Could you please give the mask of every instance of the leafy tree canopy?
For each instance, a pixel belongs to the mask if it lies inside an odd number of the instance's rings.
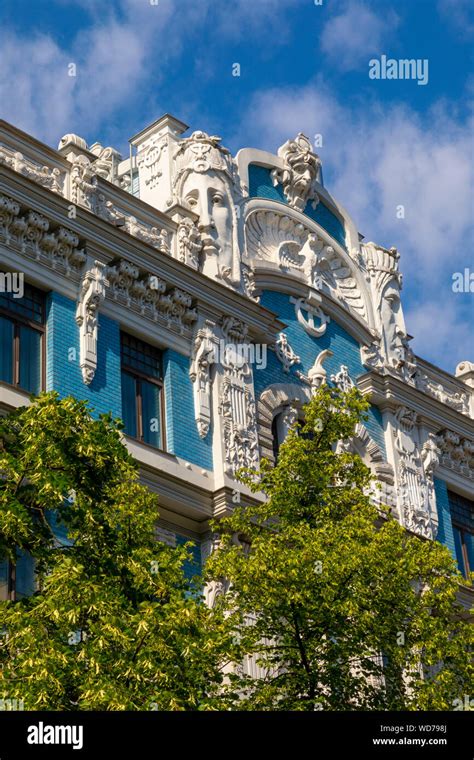
[[[352,436],[356,423],[363,419],[368,404],[355,389],[346,394],[323,385],[305,409],[305,424],[290,432],[274,468],[264,462],[257,477],[248,472],[241,477],[254,493],[263,491],[269,499],[244,505],[212,526],[220,538],[220,547],[207,562],[207,580],[227,587],[227,592],[218,596],[216,606],[227,613],[244,651],[255,655],[264,675],[255,681],[242,673],[240,709],[304,710],[405,709],[453,709],[453,701],[472,693],[474,675],[472,653],[474,628],[464,618],[456,597],[461,577],[447,548],[434,541],[426,541],[405,531],[387,509],[376,509],[369,496],[372,475],[360,457],[336,445]]]
[[[25,709],[174,710],[218,709],[226,705],[222,673],[227,659],[232,656],[233,647],[223,615],[203,605],[199,586],[188,583],[182,568],[189,555],[189,546],[173,548],[155,540],[155,528],[158,515],[155,495],[137,482],[137,468],[122,441],[119,422],[106,415],[94,420],[86,403],[52,393],[41,395],[31,406],[18,409],[0,420],[0,558],[15,562],[18,550],[28,551],[35,559],[39,589],[30,598],[0,603],[0,697],[24,700]],[[68,541],[57,541],[50,528],[52,511],[67,533]]]

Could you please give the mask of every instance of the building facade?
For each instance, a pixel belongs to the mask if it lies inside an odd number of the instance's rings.
[[[364,240],[349,215],[324,187],[320,160],[303,134],[282,144],[277,154],[244,148],[234,158],[217,137],[196,130],[186,138],[187,126],[167,114],[131,139],[129,157],[73,134],[64,135],[55,151],[5,122],[0,122],[0,411],[27,404],[31,393],[50,390],[88,400],[96,413],[109,412],[123,420],[127,446],[139,464],[142,481],[160,497],[159,538],[173,545],[192,539],[195,553],[187,571],[195,573],[213,546],[208,520],[225,514],[234,504],[256,498],[234,476],[239,467],[256,467],[263,456],[273,461],[287,432],[313,393],[323,382],[347,389],[356,385],[371,403],[367,422],[358,426],[351,446],[369,466],[381,488],[372,497],[388,505],[407,530],[448,545],[465,577],[474,567],[474,362],[462,361],[453,376],[418,357],[412,351],[403,316],[398,252]],[[32,573],[26,557],[19,558],[14,578],[5,563],[0,570],[0,595],[14,598],[31,591]],[[467,585],[459,590],[466,607],[473,605]]]

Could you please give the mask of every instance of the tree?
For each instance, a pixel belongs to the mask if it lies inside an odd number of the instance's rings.
[[[0,697],[23,700],[26,709],[188,710],[215,709],[225,704],[222,669],[233,648],[222,616],[203,605],[200,585],[187,581],[182,567],[189,555],[189,545],[175,549],[155,540],[154,531],[158,515],[156,497],[137,482],[137,468],[121,440],[120,423],[106,415],[94,420],[86,403],[70,398],[60,400],[57,394],[43,394],[29,407],[19,408],[0,421],[0,553],[14,563],[19,548],[35,557],[38,589],[30,598],[0,603]],[[51,510],[69,539],[59,542],[51,530]]]
[[[350,710],[453,709],[454,700],[471,693],[474,673],[472,657],[473,630],[455,599],[461,577],[447,548],[436,542],[424,540],[404,530],[387,509],[376,509],[369,496],[372,475],[359,457],[336,445],[351,438],[356,423],[363,418],[368,405],[355,388],[346,394],[323,385],[305,409],[305,423],[290,431],[274,468],[264,461],[258,474],[243,473],[241,479],[255,492],[263,491],[269,499],[235,508],[233,514],[213,523],[221,546],[207,561],[207,580],[225,582],[229,590],[217,597],[216,606],[227,612],[244,651],[255,656],[265,675],[256,681],[240,675],[241,709],[304,710]]]

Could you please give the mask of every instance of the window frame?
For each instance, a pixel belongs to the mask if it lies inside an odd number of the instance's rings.
[[[469,578],[469,574],[474,571],[474,567],[470,567],[469,555],[465,537],[467,533],[468,535],[473,536],[474,532],[468,529],[465,525],[461,525],[460,523],[455,520],[452,520],[452,527],[459,532],[461,543],[461,552],[463,563],[463,571],[462,573],[466,580]]]
[[[466,538],[468,535],[474,538],[474,501],[452,490],[448,489],[448,496],[449,508],[453,533],[458,532],[460,540],[461,556],[463,568],[460,571],[467,581],[470,573],[474,572],[474,566],[471,566]],[[463,510],[469,510],[470,514],[464,522]],[[460,565],[459,560],[456,549],[456,557]]]
[[[46,332],[45,317],[45,294],[34,286],[28,285],[41,295],[42,301],[42,307],[41,322],[37,322],[8,309],[0,304],[0,317],[4,317],[10,321],[13,325],[13,341],[12,350],[13,354],[12,358],[13,364],[13,382],[9,382],[5,380],[0,381],[17,390],[29,393],[33,393],[20,385],[20,327],[27,327],[34,330],[40,334],[40,383],[39,392],[44,391],[46,386],[45,336]]]
[[[166,452],[166,424],[165,405],[164,382],[163,377],[157,378],[147,374],[133,367],[131,367],[123,363],[122,340],[124,336],[135,340],[144,345],[146,345],[160,353],[160,364],[162,359],[160,349],[135,336],[121,330],[120,343],[121,341],[121,359],[120,366],[121,374],[124,373],[132,377],[135,383],[135,396],[136,436],[131,435],[124,430],[125,435],[154,450],[162,451]],[[160,414],[160,430],[161,446],[155,446],[144,440],[143,413],[143,409],[142,382],[146,382],[156,386],[159,390]]]

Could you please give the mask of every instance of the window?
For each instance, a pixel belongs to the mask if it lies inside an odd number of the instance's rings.
[[[454,492],[448,492],[457,560],[459,568],[463,575],[467,578],[469,573],[474,571],[474,502]]]
[[[303,432],[302,428],[305,423],[304,417],[302,411],[288,405],[280,412],[275,415],[272,421],[272,425],[271,429],[274,460],[276,465],[278,459],[280,446],[285,441],[289,431],[297,422],[298,425],[298,435],[306,440],[312,440],[314,436],[313,431],[307,431]]]
[[[6,560],[0,562],[0,601],[9,600],[14,601],[32,595],[36,589],[35,570],[35,561],[30,555],[22,551],[18,551],[16,565]]]
[[[12,293],[0,291],[0,381],[4,382],[34,394],[39,393],[44,386],[44,296],[42,292],[29,285],[25,284],[23,298],[15,297]]]
[[[156,348],[126,334],[121,335],[121,353],[122,413],[124,424],[124,429],[126,434],[157,448],[165,448],[164,433],[164,417],[163,402],[162,361],[161,352]]]

